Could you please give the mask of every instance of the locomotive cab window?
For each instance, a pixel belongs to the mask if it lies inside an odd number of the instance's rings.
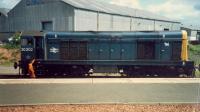
[[[155,42],[138,42],[137,45],[137,58],[140,59],[145,59],[146,60],[151,59],[155,59]]]
[[[33,45],[33,39],[28,39],[28,45]]]
[[[24,46],[29,45],[33,45],[33,39],[21,39],[21,45]]]
[[[26,46],[28,44],[28,40],[26,39],[21,39],[21,44],[22,46]]]

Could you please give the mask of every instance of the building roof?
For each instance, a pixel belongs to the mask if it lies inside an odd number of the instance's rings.
[[[15,7],[21,0],[1,0],[0,3],[0,13],[1,13],[6,16],[7,16],[7,13]]]
[[[94,11],[101,12],[105,13],[114,14],[125,16],[139,17],[140,18],[154,19],[163,21],[178,22],[178,21],[173,20],[166,17],[165,17],[152,13],[151,12],[138,9],[131,8],[127,7],[121,6],[116,5],[103,2],[101,2],[97,0],[61,0],[64,2],[70,5],[71,5],[76,8],[89,10]]]
[[[150,19],[154,19],[163,21],[178,22],[178,21],[173,20],[166,17],[161,16],[150,12],[148,11],[126,7],[116,5],[103,2],[101,2],[97,0],[60,0],[76,8],[81,9],[89,10],[94,11],[106,13],[119,15],[123,16],[127,16],[143,18]],[[7,13],[15,7],[21,0],[2,0],[1,2],[0,9],[0,13],[5,14],[3,15],[7,16]]]
[[[11,9],[1,8],[0,9],[0,13],[6,16],[7,16],[7,14],[10,10]]]
[[[195,30],[200,31],[200,26],[194,25],[184,24],[183,23],[181,27],[184,28],[192,30]]]

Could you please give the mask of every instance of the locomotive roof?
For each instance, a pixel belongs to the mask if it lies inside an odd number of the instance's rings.
[[[154,32],[155,31],[151,32],[150,31],[144,32],[145,31],[139,32],[132,32],[128,31],[124,32],[125,31],[121,32],[114,32],[110,31],[102,32],[93,32],[89,31],[87,32],[83,31],[85,32],[49,32],[45,33],[45,36],[49,38],[53,38],[58,37],[58,38],[63,37],[71,37],[69,38],[74,37],[72,38],[81,37],[87,37],[87,38],[99,36],[112,37],[118,37],[129,36],[127,37],[132,36],[140,36],[138,37],[143,36],[144,38],[144,36],[148,38],[149,37],[156,36],[154,35],[161,36],[166,35],[166,37],[168,37],[172,35],[177,35],[177,38],[182,38],[182,32],[180,31],[170,31]]]

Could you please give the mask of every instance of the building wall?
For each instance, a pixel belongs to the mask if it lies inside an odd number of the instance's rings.
[[[117,16],[113,16],[113,31],[130,31],[131,25],[131,18],[127,17]]]
[[[191,30],[191,35],[189,40],[194,41],[198,40],[197,34],[197,30]]]
[[[5,32],[7,33],[0,33],[0,41],[3,42],[8,42],[8,38],[14,35],[14,33],[9,33]]]
[[[136,18],[132,18],[132,31],[154,31],[154,21],[145,19]]]
[[[197,40],[200,41],[200,31],[197,31]]]
[[[99,19],[98,30],[101,31],[112,31],[113,29],[113,16],[108,14],[102,14],[100,13],[98,17],[99,17],[98,21]]]
[[[73,30],[78,31],[97,31],[97,16],[98,16],[96,12],[92,12],[80,10],[75,10],[75,18],[74,22],[76,23],[74,23],[75,29]]]
[[[200,34],[200,32],[198,30],[194,30],[190,28],[186,27],[181,27],[181,30],[183,30],[187,31],[189,41],[194,41],[199,40]]]
[[[76,9],[75,10],[75,31],[162,31],[167,30],[171,31],[176,30],[180,30],[180,24],[178,23],[168,22],[153,20],[140,18],[128,17],[117,15],[108,14],[95,12],[91,11]]]
[[[180,24],[176,23],[164,22],[160,21],[156,21],[155,24],[155,29],[158,31],[166,30],[173,31],[180,30]]]
[[[0,31],[4,31],[5,29],[4,30],[5,26],[6,17],[2,15],[0,15]]]
[[[53,23],[53,31],[69,31],[73,30],[73,18],[74,16],[73,7],[70,6],[60,1],[55,0],[43,1],[48,3],[37,4],[33,5],[35,4],[28,5],[26,0],[22,0],[14,9],[9,12],[8,17],[6,20],[6,26],[5,30],[6,32],[25,31],[41,31],[42,29],[42,22],[47,21],[52,21]]]
[[[38,4],[31,4],[27,5],[27,1],[31,1],[29,0],[23,0],[8,14],[8,18],[1,19],[1,16],[0,19],[0,24],[2,24],[0,27],[0,32],[5,32],[28,31],[41,31],[42,29],[42,22],[51,21],[53,22],[53,31],[155,31],[163,31],[164,29],[175,30],[180,30],[180,25],[181,24],[177,23],[158,21],[147,19],[138,18],[121,16],[119,15],[100,13],[98,12],[79,9],[75,9],[72,6],[60,1],[61,0],[41,0],[41,1],[46,3]],[[137,12],[137,16],[141,16],[142,15],[144,16],[144,14],[139,14]],[[151,15],[146,15],[149,16]]]
[[[172,30],[181,30],[181,24],[175,23],[173,23],[172,26]]]

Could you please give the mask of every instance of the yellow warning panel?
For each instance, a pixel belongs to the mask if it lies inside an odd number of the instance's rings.
[[[181,57],[182,61],[188,61],[188,39],[187,32],[186,31],[182,31],[182,46]]]

